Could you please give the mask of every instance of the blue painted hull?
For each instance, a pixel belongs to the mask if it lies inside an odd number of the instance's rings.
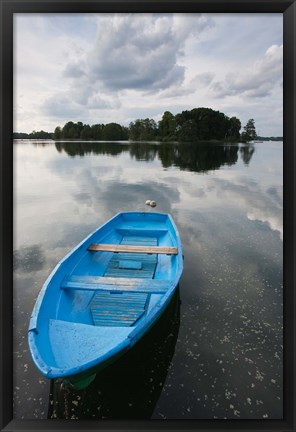
[[[183,270],[182,249],[179,234],[170,215],[158,213],[131,212],[118,214],[84,240],[75,248],[58,264],[44,284],[37,299],[30,321],[28,334],[29,346],[34,363],[41,373],[48,379],[62,378],[77,388],[83,388],[89,384],[97,372],[112,363],[130,349],[156,322],[166,308],[177,286]],[[93,245],[97,246],[104,245],[102,249],[91,249]],[[174,252],[166,254],[166,247]]]

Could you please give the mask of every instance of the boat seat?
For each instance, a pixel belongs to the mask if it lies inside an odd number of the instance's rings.
[[[144,314],[147,304],[148,294],[142,293],[136,293],[126,292],[122,293],[106,292],[96,292],[90,306],[91,313],[94,325],[99,326],[120,326],[127,327],[131,326]]]
[[[112,244],[91,244],[87,250],[90,251],[120,252],[129,253],[138,253],[153,254],[157,254],[178,255],[178,248],[176,247],[151,246],[135,245]]]
[[[67,290],[84,290],[93,291],[126,292],[162,294],[166,292],[171,287],[171,281],[167,280],[162,280],[143,278],[128,278],[124,277],[120,278],[116,277],[92,276],[70,275],[66,275],[61,284],[61,288]]]

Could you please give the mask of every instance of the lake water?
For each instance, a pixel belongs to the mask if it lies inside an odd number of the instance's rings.
[[[251,145],[130,143],[50,142],[14,141],[14,418],[21,419],[71,418],[76,419],[115,418],[190,419],[281,419],[283,415],[282,353],[283,347],[283,142],[267,142]],[[29,317],[42,284],[60,259],[85,237],[117,212],[134,210],[171,213],[180,232],[184,255],[184,270],[177,293],[163,318],[130,353],[101,373],[86,391],[75,392],[63,388],[60,382],[50,383],[41,376],[32,363],[27,344],[27,332]],[[147,199],[154,199],[158,206],[153,210],[144,204]]]

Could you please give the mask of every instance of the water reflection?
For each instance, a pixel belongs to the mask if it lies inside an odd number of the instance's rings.
[[[138,161],[144,161],[149,162],[154,161],[155,157],[160,154],[159,153],[159,148],[163,145],[158,145],[146,143],[138,143],[134,142],[136,143],[131,143],[129,150],[131,158],[133,158]]]
[[[58,152],[64,151],[70,156],[74,157],[75,156],[83,156],[92,154],[99,155],[104,155],[117,156],[123,152],[128,150],[127,145],[119,142],[111,143],[113,142],[90,142],[73,141],[69,142],[55,142],[55,146]]]
[[[114,419],[133,418],[148,419],[152,416],[155,406],[162,391],[174,352],[180,324],[180,297],[178,288],[167,309],[158,322],[145,337],[138,342],[136,346],[121,359],[97,375],[95,381],[86,389],[79,391],[63,387],[60,380],[52,381],[49,400],[48,418],[72,419],[110,418]]]
[[[179,144],[173,143],[155,143],[135,142],[131,143],[89,142],[55,142],[56,149],[60,152],[63,151],[71,157],[89,155],[88,154],[117,156],[125,152],[129,154],[131,158],[140,161],[153,162],[157,156],[162,164],[163,168],[168,168],[173,166],[178,167],[182,170],[186,170],[196,172],[205,172],[218,169],[224,165],[230,166],[236,164],[238,160],[239,149],[245,164],[249,164],[255,151],[253,145],[244,145],[240,148],[238,144],[188,143],[183,143]]]
[[[65,394],[56,385],[52,392],[50,409],[58,418],[135,417],[158,419],[260,418],[279,419],[282,415],[282,271],[283,196],[282,167],[283,143],[263,143],[252,146],[211,143],[194,147],[188,144],[116,143],[46,143],[24,142],[15,144],[15,205],[14,248],[15,252],[14,293],[14,417],[18,419],[47,418],[49,383],[37,371],[29,355],[27,343],[28,321],[39,290],[53,268],[71,249],[91,232],[119,211],[155,211],[172,213],[180,234],[185,258],[181,284],[182,310],[180,328],[169,331],[152,351],[147,348],[135,352],[117,368],[108,369],[86,392]],[[145,199],[155,199],[158,205],[155,210],[145,206]],[[145,345],[154,345],[154,338]],[[146,370],[141,369],[142,360]],[[164,355],[166,364],[161,363]]]
[[[254,145],[250,144],[245,144],[247,145],[241,145],[240,149],[240,153],[245,165],[248,165],[250,162],[255,151],[255,149]]]
[[[236,202],[240,207],[240,208],[245,210],[247,218],[251,221],[258,221],[262,224],[257,225],[257,229],[270,229],[279,233],[281,239],[283,239],[283,218],[282,195],[282,187],[274,187],[270,188],[266,191],[260,184],[251,179],[246,179],[242,177],[238,177],[236,181],[218,178],[213,178],[209,183],[209,187],[211,187],[218,193],[220,197],[232,202]]]
[[[183,144],[172,146],[168,144],[164,144],[159,147],[159,157],[162,163],[163,167],[177,166],[182,170],[186,170],[196,172],[205,172],[217,169],[224,165],[232,165],[236,163],[238,159],[238,153],[239,145],[220,145],[214,146],[207,143],[191,144],[183,143]]]
[[[44,254],[40,244],[36,244],[29,246],[24,246],[14,251],[13,262],[13,269],[14,271],[18,270],[29,273],[33,271],[37,271],[42,269],[44,265]]]

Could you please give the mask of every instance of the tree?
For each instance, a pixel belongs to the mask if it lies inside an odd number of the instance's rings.
[[[143,120],[143,134],[142,139],[147,141],[152,140],[156,137],[158,129],[157,130],[157,125],[154,119],[145,118],[147,119]]]
[[[136,122],[131,122],[129,125],[129,138],[134,141],[138,141],[142,139],[142,135],[143,125],[141,120],[138,119],[134,121]]]
[[[58,140],[62,138],[62,131],[60,126],[57,126],[55,129],[53,136],[54,139]]]
[[[124,139],[124,132],[122,129],[121,125],[120,125],[116,123],[108,123],[110,124],[106,124],[103,130],[102,137],[103,140],[110,141],[115,141]]]
[[[246,125],[245,127],[244,125],[244,131],[241,136],[242,140],[242,141],[247,142],[255,140],[257,136],[254,119],[249,119]]]
[[[40,130],[42,131],[34,131],[27,136],[31,139],[52,139],[52,133],[44,132],[46,131]]]
[[[176,122],[175,117],[171,112],[167,111],[165,111],[162,117],[162,120],[159,121],[159,131],[160,139],[163,141],[172,141],[176,140]]]
[[[83,123],[81,122],[77,122],[76,126],[75,124],[76,133],[76,137],[79,138],[80,138],[82,132],[85,126],[89,126],[87,125],[83,125]]]
[[[190,111],[184,111],[175,116],[177,137],[179,141],[196,141],[221,140],[234,141],[240,138],[239,132],[241,125],[240,121],[234,117],[230,119],[224,113],[208,108],[195,108]]]
[[[182,123],[182,126],[178,134],[179,141],[192,142],[197,141],[198,133],[197,126],[196,122],[192,119],[188,119]]]
[[[93,138],[92,135],[92,130],[90,126],[88,125],[84,125],[83,129],[81,130],[80,137],[83,140],[91,140]]]
[[[235,117],[231,117],[229,120],[229,127],[226,135],[232,139],[238,140],[240,137],[240,135],[241,123],[239,119]]]
[[[75,133],[75,126],[73,122],[72,121],[68,121],[64,126],[62,130],[62,138],[65,139],[72,139],[76,138]]]
[[[157,136],[158,131],[156,122],[152,119],[147,118],[145,119],[138,119],[134,121],[136,122],[131,122],[129,126],[129,138],[134,141],[142,141],[144,140],[149,141],[155,139]]]
[[[102,140],[102,137],[104,126],[103,124],[94,124],[96,125],[92,125],[91,128],[92,138],[95,140]]]

